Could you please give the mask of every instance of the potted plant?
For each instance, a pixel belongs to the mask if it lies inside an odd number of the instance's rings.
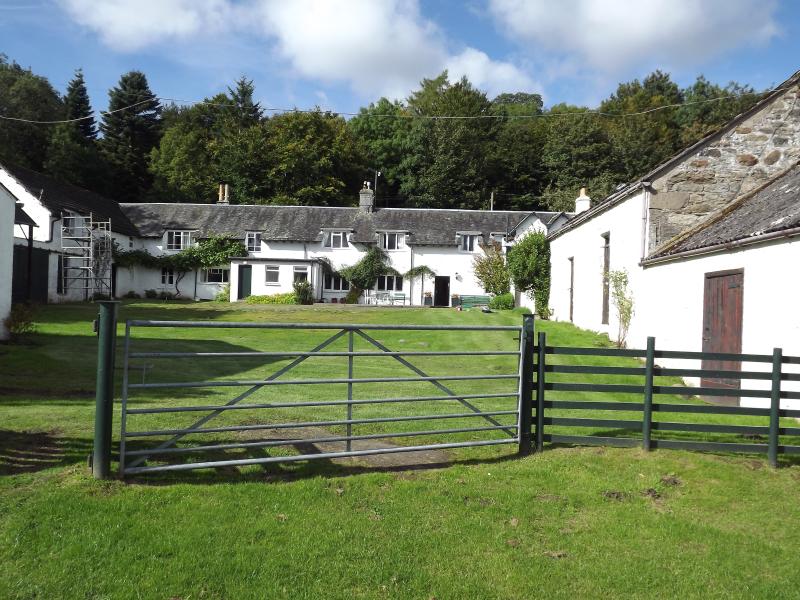
[[[424,294],[423,300],[424,306],[432,306],[433,301],[432,298],[432,293],[429,291],[425,291]]]

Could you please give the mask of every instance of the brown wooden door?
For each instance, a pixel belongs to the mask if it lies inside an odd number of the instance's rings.
[[[705,274],[702,352],[727,353],[741,353],[742,346],[743,298],[743,269],[710,273]],[[708,377],[701,380],[701,386],[708,387],[730,389],[740,389],[740,380],[721,377]],[[705,370],[718,370],[741,371],[741,362],[722,360],[704,360],[701,368]],[[717,403],[738,405],[739,401],[738,397],[708,397],[705,399]]]

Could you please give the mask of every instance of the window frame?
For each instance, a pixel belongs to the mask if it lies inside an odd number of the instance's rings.
[[[303,281],[310,282],[310,276],[309,269],[307,265],[294,265],[293,268],[293,278],[292,280],[293,284],[299,281]],[[302,279],[297,278],[298,273],[302,273],[306,276]]]
[[[406,246],[405,241],[406,233],[401,231],[383,231],[379,232],[380,238],[380,245],[381,249],[391,252],[404,250]],[[390,236],[394,236],[394,248],[390,248],[388,242]]]
[[[459,243],[459,251],[466,253],[475,253],[475,247],[480,245],[476,242],[480,236],[480,234],[470,233],[461,233]]]
[[[337,250],[349,248],[350,244],[348,238],[348,230],[330,230],[325,232],[325,239],[323,247]],[[339,239],[339,245],[334,245],[334,239]]]
[[[261,244],[262,240],[260,231],[247,231],[245,234],[245,245],[248,253],[256,253],[261,251]],[[252,237],[256,243],[251,245],[250,241]]]
[[[323,287],[324,291],[333,292],[345,292],[350,290],[350,282],[344,278],[337,274],[328,273],[323,276]]]
[[[280,285],[280,265],[265,265],[265,274],[264,279],[265,285],[274,286]],[[271,273],[275,273],[276,277],[275,281],[269,281],[268,276]]]
[[[191,246],[192,230],[167,230],[166,237],[166,242],[165,246],[167,251],[180,251],[188,248]],[[180,239],[180,243],[176,244],[175,239],[176,237]]]
[[[376,291],[387,292],[402,292],[405,283],[402,275],[381,275],[377,277],[375,285]],[[390,278],[392,283],[392,287],[389,287],[389,282]],[[399,288],[397,285],[399,279]]]
[[[175,274],[173,268],[166,267],[162,267],[161,272],[161,285],[174,285]]]
[[[210,268],[206,268],[202,269],[202,273],[201,282],[208,284],[224,284],[230,282],[230,269],[225,267],[214,267]],[[209,275],[212,271],[220,275],[220,281],[212,281],[209,279]]]

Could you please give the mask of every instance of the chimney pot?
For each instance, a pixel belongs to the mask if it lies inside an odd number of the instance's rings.
[[[580,191],[580,195],[575,201],[575,214],[579,214],[588,211],[591,207],[591,199],[586,193],[586,188],[581,187]]]
[[[222,205],[229,204],[229,188],[228,184],[219,183],[218,199],[217,203]]]

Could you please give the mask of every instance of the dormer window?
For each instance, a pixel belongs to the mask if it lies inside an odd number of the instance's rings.
[[[463,252],[474,252],[479,240],[480,234],[472,232],[465,232],[459,234],[459,249]]]
[[[347,231],[329,231],[325,233],[323,245],[324,247],[336,249],[342,248],[346,248],[349,246],[347,238]]]
[[[179,230],[171,230],[167,232],[167,250],[178,251],[188,248],[191,244],[191,231]]]
[[[261,251],[261,233],[252,231],[246,233],[245,240],[247,251],[253,253]]]
[[[380,234],[380,247],[385,250],[402,250],[405,246],[405,234],[401,232],[385,232]]]
[[[504,233],[496,232],[491,232],[490,237],[491,241],[496,243],[502,245],[505,239],[505,235]]]

